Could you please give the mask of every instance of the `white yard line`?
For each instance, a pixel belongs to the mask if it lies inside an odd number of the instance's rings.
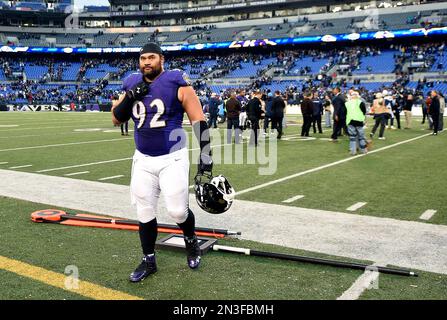
[[[25,165],[17,166],[9,167],[9,169],[17,169],[22,168],[31,167],[34,165],[30,164],[29,165]]]
[[[98,179],[98,181],[102,181],[114,179],[124,177],[124,175],[118,175],[114,176],[106,177]]]
[[[10,129],[0,130],[0,132],[22,131],[34,130],[47,129],[51,129],[70,128],[81,128],[79,129],[85,128],[89,128],[88,126],[81,124],[77,124],[79,125],[60,126],[40,127],[14,128]],[[191,132],[185,129],[191,127],[187,127],[185,128],[184,128],[186,132]]]
[[[90,133],[92,132],[80,131],[73,131],[69,132],[59,133],[54,133],[35,135],[37,134],[31,135],[10,136],[4,136],[0,137],[0,139],[22,138],[33,137],[43,137],[47,136],[54,137],[58,137],[62,135],[71,135],[83,133]],[[119,133],[119,129],[118,131],[114,131],[114,133]],[[103,129],[106,130],[108,129]]]
[[[20,129],[15,128],[7,130],[0,130],[0,132],[4,132],[19,131],[36,130],[47,129],[51,129],[70,128],[75,128],[82,127],[82,125],[81,125],[77,124],[79,125],[61,126],[43,127],[37,127],[19,128]]]
[[[240,231],[242,239],[272,244],[358,260],[380,262],[380,265],[393,265],[408,269],[424,270],[437,273],[447,274],[447,226],[415,221],[409,221],[339,212],[301,208],[295,206],[268,204],[237,199],[227,213],[220,215],[210,215],[199,208],[192,193],[189,197],[189,204],[196,217],[196,225]],[[41,209],[56,207],[70,208],[75,211],[90,212],[129,219],[137,219],[136,210],[130,203],[129,186],[95,181],[79,180],[71,178],[0,169],[0,195],[45,204]],[[172,224],[172,219],[168,213],[164,201],[160,201],[157,213],[160,222]],[[56,185],[58,192],[53,192]]]
[[[41,173],[55,171],[82,167],[94,165],[110,163],[123,161],[132,159],[132,157],[127,157],[129,158],[124,158],[108,160],[104,161],[94,162],[83,164],[68,166],[55,168],[47,169],[36,171],[36,173]]]
[[[80,172],[76,172],[63,175],[65,176],[73,176],[85,174],[90,173],[90,171],[84,171]]]
[[[429,209],[430,210],[426,210],[419,218],[419,219],[424,220],[430,220],[435,213],[437,212],[437,210],[433,210]]]
[[[367,204],[367,202],[358,202],[354,204],[346,209],[348,211],[355,211]]]
[[[295,201],[304,197],[304,195],[299,195],[292,197],[281,202],[286,203],[291,203]]]
[[[124,161],[133,159],[131,158],[133,157],[127,157],[129,158],[124,158],[108,160],[104,161],[93,162],[84,164],[74,165],[47,169],[36,171],[36,173],[42,173],[54,171],[69,169],[94,165],[104,164],[109,163]],[[224,146],[228,144],[218,144],[220,145],[215,145],[211,147],[214,148]],[[201,149],[199,148],[196,148],[192,149],[187,149],[190,151],[195,151]]]
[[[361,295],[364,291],[369,289],[372,290],[377,289],[378,285],[379,273],[373,269],[376,264],[374,264],[370,270],[366,270],[353,284],[350,288],[345,291],[342,295],[337,298],[337,300],[357,300]]]
[[[0,165],[8,164],[8,162],[0,162]]]
[[[38,149],[44,148],[59,147],[75,145],[89,144],[105,142],[110,142],[126,140],[133,139],[131,138],[118,138],[116,139],[95,140],[93,141],[75,142],[71,143],[59,144],[44,145],[36,146],[24,147],[16,148],[4,149],[0,149],[0,152],[15,151],[21,150]]]
[[[239,195],[256,190],[275,184],[279,183],[301,176],[311,173],[315,172],[331,167],[348,162],[365,156],[392,148],[397,146],[417,140],[427,136],[431,136],[431,132],[430,134],[426,134],[413,138],[406,140],[387,146],[371,151],[367,154],[361,154],[340,160],[318,167],[300,172],[278,179],[274,180],[252,187],[242,190],[237,192],[236,195]]]

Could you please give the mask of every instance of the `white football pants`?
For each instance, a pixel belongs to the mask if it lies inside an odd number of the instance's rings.
[[[240,112],[239,117],[239,127],[242,128],[243,128],[247,119],[247,113],[245,112]]]
[[[131,191],[132,205],[136,204],[138,220],[142,223],[146,223],[154,219],[156,215],[160,191],[163,195],[168,213],[176,223],[183,223],[186,219],[188,215],[189,193],[189,156],[187,147],[166,155],[153,157],[145,155],[136,150],[133,159],[131,183]]]

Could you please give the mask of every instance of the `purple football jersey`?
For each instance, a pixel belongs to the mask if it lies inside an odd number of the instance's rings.
[[[183,107],[178,98],[178,87],[190,85],[186,74],[180,70],[166,70],[154,81],[150,85],[149,93],[140,101],[136,101],[133,106],[132,118],[135,124],[135,131],[134,135],[136,147],[141,153],[151,156],[158,156],[168,154],[186,147],[186,135],[182,127],[184,111]],[[123,82],[123,90],[129,90],[137,84],[142,81],[143,77],[141,73],[137,72],[130,75]]]
[[[246,110],[246,106],[248,102],[248,99],[244,96],[240,96],[239,94],[236,98],[238,99],[241,104],[241,112],[245,112]]]

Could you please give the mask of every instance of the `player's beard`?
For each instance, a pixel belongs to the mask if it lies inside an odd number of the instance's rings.
[[[153,81],[162,71],[161,64],[160,62],[157,66],[153,66],[150,71],[145,71],[143,67],[142,72],[144,75],[144,77],[151,81]]]

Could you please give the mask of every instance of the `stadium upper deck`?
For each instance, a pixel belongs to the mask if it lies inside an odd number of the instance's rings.
[[[181,19],[174,18],[164,19],[165,15],[159,20],[150,18],[152,27],[142,19],[135,20],[134,14],[164,10],[173,10],[162,6],[146,8],[144,4],[123,5],[118,1],[112,1],[112,11],[104,12],[93,12],[93,7],[82,13],[63,14],[57,19],[46,18],[41,12],[15,11],[10,10],[0,18],[0,44],[14,46],[59,47],[111,47],[140,46],[148,41],[157,41],[167,45],[172,44],[199,44],[213,42],[235,41],[259,39],[288,38],[324,35],[349,34],[370,31],[386,31],[442,27],[447,25],[447,2],[413,4],[402,2],[406,6],[396,6],[391,2],[390,7],[380,8],[355,3],[343,6],[329,5],[322,7],[303,8],[295,6],[303,5],[297,1],[287,2],[287,9],[279,10],[284,4],[279,3],[276,10],[269,9],[267,4],[261,6],[263,15],[249,13],[254,8],[260,8],[253,4],[237,8],[237,13],[221,16],[213,12],[202,10],[199,18],[193,11],[181,14]],[[221,6],[237,5],[229,1],[224,1]],[[88,28],[99,25],[112,27],[110,28]],[[181,10],[191,10],[204,7],[196,7],[192,6]],[[47,27],[38,24],[43,19],[47,23]],[[270,1],[259,1],[255,3],[267,3]],[[40,17],[37,21],[32,17]],[[16,30],[20,25],[20,33]],[[207,9],[214,8],[211,4]],[[207,1],[212,4],[217,1]]]

